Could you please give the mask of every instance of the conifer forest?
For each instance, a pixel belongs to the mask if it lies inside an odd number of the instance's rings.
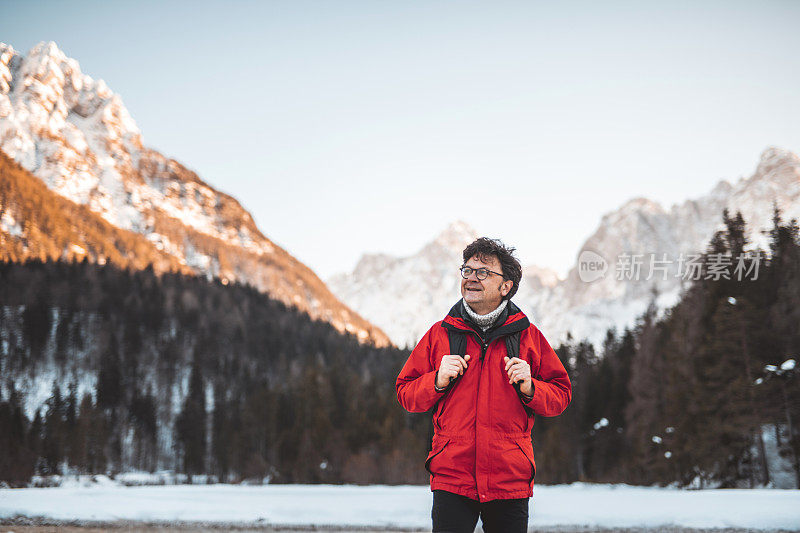
[[[427,482],[423,461],[430,443],[430,414],[407,414],[396,401],[395,379],[409,351],[374,347],[245,286],[175,272],[163,274],[113,264],[50,261],[0,262],[0,482],[23,487],[36,475],[174,471],[222,482],[402,484]],[[674,307],[661,314],[651,307],[630,330],[609,331],[601,348],[577,339],[555,347],[573,382],[573,401],[562,416],[551,419],[537,418],[533,433],[538,483],[597,482],[712,487],[767,487],[775,470],[784,464],[800,489],[800,377],[794,363],[800,356],[800,235],[796,221],[782,221],[777,211],[757,279],[696,280]],[[710,242],[707,253],[736,255],[751,248],[745,237],[744,219],[724,213],[725,228]],[[767,453],[769,442],[777,446],[777,454]]]

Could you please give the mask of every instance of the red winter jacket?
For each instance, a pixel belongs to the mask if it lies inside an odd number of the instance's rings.
[[[425,464],[430,473],[431,490],[441,489],[480,501],[531,497],[535,470],[531,433],[535,415],[556,416],[563,412],[571,400],[571,384],[563,365],[542,334],[514,304],[509,302],[504,322],[485,333],[463,318],[459,301],[444,320],[434,324],[415,347],[396,380],[397,399],[405,409],[412,412],[423,412],[434,408],[433,422],[434,432],[432,447]],[[435,391],[435,378],[442,357],[450,352],[448,329],[467,332],[466,353],[470,355],[467,370],[443,392]],[[504,359],[507,353],[505,336],[521,331],[519,357],[530,364],[535,391],[528,403],[508,381]]]

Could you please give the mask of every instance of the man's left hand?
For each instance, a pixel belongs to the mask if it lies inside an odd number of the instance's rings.
[[[509,358],[506,356],[504,360],[506,364],[505,369],[509,377],[509,384],[520,383],[520,391],[527,396],[533,396],[533,390],[530,365],[523,360],[517,357]]]

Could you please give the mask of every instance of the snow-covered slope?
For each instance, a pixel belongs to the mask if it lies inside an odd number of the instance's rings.
[[[630,199],[618,209],[603,216],[594,232],[577,251],[575,265],[562,281],[554,273],[534,267],[525,268],[519,292],[514,299],[553,344],[563,340],[569,331],[577,339],[587,338],[599,345],[608,328],[631,326],[655,296],[657,306],[662,309],[675,303],[688,281],[678,273],[678,258],[704,251],[714,232],[723,227],[722,212],[727,207],[732,214],[740,210],[748,225],[748,236],[752,243],[766,249],[768,239],[762,232],[772,226],[773,205],[778,205],[784,219],[800,218],[800,157],[787,150],[771,147],[764,151],[754,173],[733,183],[721,181],[707,195],[665,208],[656,202],[643,198]],[[477,235],[473,230],[457,233],[462,239],[451,239],[453,246],[446,255],[439,257],[429,251],[441,237],[411,258],[364,258],[370,268],[357,268],[353,273],[338,275],[329,282],[332,290],[351,306],[385,330],[397,344],[413,344],[435,320],[439,319],[459,296],[455,269],[461,261],[460,250]],[[585,250],[598,254],[606,261],[607,270],[604,276],[591,282],[581,281],[577,260]],[[618,278],[616,270],[621,254],[642,254],[639,281]],[[649,268],[654,259],[665,260],[666,275],[656,271],[650,276]],[[427,274],[424,280],[410,276],[419,271]]]
[[[397,258],[382,254],[366,255],[361,258],[352,273],[336,275],[327,282],[334,293],[364,316],[371,316],[371,321],[381,327],[398,346],[413,345],[432,323],[441,319],[447,303],[455,301],[459,296],[458,274],[457,269],[461,262],[461,252],[466,244],[477,238],[475,232],[465,224],[460,222],[452,225],[412,257]]]
[[[463,264],[462,250],[479,236],[474,229],[460,221],[452,224],[415,254],[407,257],[397,257],[381,254],[363,256],[352,273],[336,275],[328,281],[328,285],[335,294],[386,332],[397,346],[413,346],[432,324],[442,319],[452,304],[460,298],[460,276],[457,269]],[[524,278],[529,285],[536,288],[551,287],[557,280],[556,272],[533,266],[526,268]]]
[[[77,61],[66,56],[54,43],[39,43],[24,56],[8,45],[0,43],[0,148],[46,184],[50,189],[75,203],[84,205],[113,225],[145,236],[158,250],[166,252],[197,273],[248,283],[337,327],[382,345],[388,341],[385,335],[336,299],[313,272],[263,235],[251,217],[235,199],[212,188],[180,163],[144,146],[141,133],[119,97],[102,81],[83,74]],[[27,237],[7,221],[14,219],[14,206],[0,206],[10,236],[20,239]],[[89,259],[103,261],[102,256]]]
[[[664,209],[660,204],[641,198],[630,200],[617,210],[603,216],[596,230],[583,244],[576,255],[576,264],[569,272],[565,280],[549,291],[542,292],[522,302],[533,313],[544,332],[554,339],[563,339],[569,330],[575,338],[588,338],[596,344],[601,342],[607,328],[631,326],[655,295],[657,307],[661,309],[674,304],[689,281],[678,270],[680,258],[704,251],[714,233],[723,228],[722,212],[726,207],[732,215],[740,211],[746,220],[750,242],[766,250],[768,241],[763,232],[772,226],[773,206],[777,204],[785,221],[800,216],[800,157],[789,151],[772,147],[764,150],[754,173],[731,184],[722,180],[706,195]],[[609,270],[605,276],[589,283],[580,280],[577,258],[584,251],[596,252],[606,260]],[[640,255],[642,264],[639,281],[618,278],[616,267],[624,263],[620,258],[621,254]],[[666,276],[656,271],[648,281],[652,259],[666,259]]]

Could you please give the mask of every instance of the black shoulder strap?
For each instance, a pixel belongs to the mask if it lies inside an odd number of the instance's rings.
[[[507,355],[509,358],[518,357],[520,352],[520,332],[516,332],[505,337],[505,341],[507,350]],[[520,386],[518,383],[514,383],[514,387],[520,394]]]
[[[466,354],[466,347],[467,341],[466,334],[460,331],[448,329],[448,335],[450,350],[450,354],[455,354],[463,356]]]
[[[450,348],[450,353],[462,356],[466,354],[466,348],[467,340],[466,333],[456,330],[448,329],[448,336]],[[520,353],[520,342],[521,332],[517,331],[505,337],[506,348],[508,357],[518,357]],[[521,394],[519,384],[515,383],[514,386],[518,394]],[[526,412],[531,413],[529,408],[525,406]]]
[[[520,333],[522,332],[517,331],[505,337],[507,352],[509,358],[518,357],[520,352]]]
[[[466,333],[458,330],[451,329],[447,329],[448,334],[450,354],[457,354],[462,356],[466,354],[466,346],[467,342]],[[429,426],[428,451],[432,450],[432,442],[434,431],[432,420]],[[429,410],[429,415],[432,417],[436,409],[436,405]],[[437,404],[441,399],[440,397]]]
[[[517,331],[505,337],[508,358],[519,357],[520,351],[520,340],[521,332]],[[521,394],[520,385],[518,382],[513,385],[521,399],[522,398]],[[532,413],[532,410],[524,404],[524,408],[529,417]]]

